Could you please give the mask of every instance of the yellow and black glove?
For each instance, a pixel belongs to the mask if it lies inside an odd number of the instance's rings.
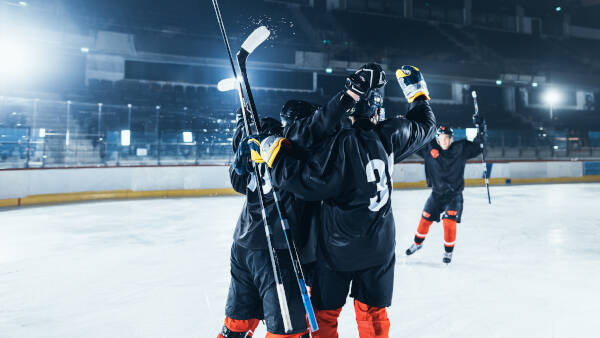
[[[396,77],[401,88],[405,96],[409,103],[412,103],[417,97],[421,96],[425,96],[426,100],[430,100],[428,88],[425,81],[419,69],[419,68],[409,65],[405,65],[396,71]]]
[[[251,156],[252,160],[256,163],[266,163],[270,167],[272,167],[275,160],[278,155],[282,149],[286,146],[290,144],[288,139],[279,136],[274,135],[264,138],[264,139],[260,136],[250,137],[248,140],[248,144],[250,148]]]

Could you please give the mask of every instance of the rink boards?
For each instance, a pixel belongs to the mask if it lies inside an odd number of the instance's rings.
[[[0,207],[12,207],[24,205],[110,199],[183,197],[192,196],[208,196],[234,194],[229,181],[228,166],[218,165],[201,165],[199,166],[154,166],[132,167],[87,168],[10,169],[0,170]],[[599,162],[569,161],[512,161],[488,163],[488,169],[491,185],[553,183],[600,182]],[[426,188],[424,168],[423,163],[402,163],[395,166],[393,173],[394,187],[398,189],[407,188]],[[466,165],[465,176],[467,185],[483,185],[483,167],[481,163],[473,162]]]

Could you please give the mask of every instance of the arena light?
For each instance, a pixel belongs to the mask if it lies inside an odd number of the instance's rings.
[[[326,73],[329,74],[333,73],[333,69],[331,67],[327,67],[325,70]]]
[[[31,68],[34,63],[31,56],[36,53],[34,53],[27,48],[23,43],[12,41],[0,40],[0,46],[2,46],[2,51],[0,54],[0,76],[7,78],[12,78],[21,77],[25,74],[28,74],[32,72]]]
[[[44,138],[46,136],[46,132],[45,128],[40,128],[39,131],[39,136],[40,138]]]
[[[192,143],[193,141],[193,133],[189,131],[185,131],[181,134],[183,134],[183,142],[186,143]]]
[[[24,1],[19,1],[18,4],[23,7],[29,6],[28,5],[28,3]]]
[[[496,80],[496,85],[501,86],[503,82],[501,81],[503,80]]]
[[[551,88],[552,89],[549,89],[544,93],[543,98],[544,102],[551,106],[553,106],[561,102],[562,98],[562,96],[560,92],[555,89]]]
[[[532,87],[537,88],[538,87],[538,83],[537,82],[533,82],[531,85]]]
[[[121,146],[130,146],[131,133],[130,130],[121,130]]]
[[[558,6],[556,8],[555,6],[555,11],[558,12],[562,11],[562,7]]]
[[[82,53],[89,53],[89,51],[90,51],[88,47],[81,47],[80,50]]]

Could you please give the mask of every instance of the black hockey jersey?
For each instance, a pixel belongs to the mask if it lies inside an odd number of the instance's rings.
[[[392,175],[394,160],[412,154],[424,145],[435,135],[435,118],[427,101],[416,101],[405,118],[392,118],[375,125],[367,120],[360,120],[353,124],[347,119],[343,119],[340,128],[327,144],[321,145],[308,161],[301,161],[284,153],[275,161],[273,169],[273,184],[281,189],[292,192],[304,200],[313,201],[323,200],[321,211],[321,228],[319,232],[319,247],[335,270],[342,271],[356,271],[385,263],[394,252],[395,244],[395,228],[390,199],[392,188]]]
[[[462,140],[453,142],[447,150],[443,150],[439,145],[435,139],[416,153],[417,155],[425,159],[425,169],[428,186],[432,187],[433,192],[440,194],[455,194],[464,191],[464,173],[467,160],[481,154],[481,139],[479,136],[472,141]]]
[[[340,92],[333,97],[325,107],[317,111],[311,116],[293,123],[284,129],[285,136],[296,142],[300,149],[295,154],[296,158],[301,159],[306,155],[306,149],[310,149],[318,142],[322,142],[325,138],[333,136],[339,128],[340,120],[354,105],[354,100]],[[246,200],[234,232],[234,241],[247,248],[254,249],[266,249],[267,245],[262,217],[262,212],[257,193],[257,183],[253,172],[238,176],[231,166],[229,170],[231,183],[235,191],[246,195]],[[315,260],[315,240],[320,205],[320,201],[307,202],[288,192],[279,190],[281,206],[290,226],[303,263],[308,263]],[[277,249],[286,249],[285,239],[273,197],[272,188],[267,179],[265,165],[259,165],[262,178],[264,197],[264,202],[268,223],[273,234],[273,247]],[[243,121],[239,115],[233,139],[234,152],[242,138]]]

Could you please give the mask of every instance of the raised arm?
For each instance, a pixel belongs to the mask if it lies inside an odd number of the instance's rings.
[[[405,65],[396,71],[396,78],[407,100],[410,104],[410,109],[404,117],[399,117],[392,119],[387,127],[388,130],[392,129],[391,135],[394,154],[394,162],[397,163],[421,149],[435,136],[435,117],[429,103],[430,98],[427,86],[421,73],[417,67]]]
[[[367,98],[372,90],[380,88],[386,84],[386,80],[385,73],[379,64],[372,63],[364,65],[355,72],[349,75],[346,79],[345,89],[337,94],[329,101],[325,107],[318,109],[314,109],[308,114],[304,111],[312,104],[302,101],[289,100],[284,107],[281,117],[284,122],[285,131],[284,136],[290,140],[295,146],[307,149],[311,149],[320,144],[324,138],[334,135],[338,129],[340,122],[343,118],[348,116],[351,110],[359,100]],[[298,106],[297,111],[294,111],[294,106]]]
[[[472,141],[463,140],[464,143],[462,151],[464,158],[469,159],[477,156],[481,154],[483,150],[482,144],[484,141],[484,137],[482,134],[478,134],[476,138],[471,142]]]
[[[391,138],[394,154],[394,161],[396,164],[414,153],[422,157],[426,156],[417,151],[423,148],[432,140],[435,135],[435,117],[427,100],[417,98],[411,105],[412,107],[405,117],[399,117],[388,120],[383,130],[390,130]]]
[[[318,145],[323,139],[335,134],[342,118],[348,115],[349,111],[355,106],[357,96],[353,97],[350,93],[342,91],[337,94],[330,100],[326,106],[315,110],[313,114],[307,117],[295,120],[288,124],[285,129],[284,136],[290,140],[294,145],[306,149],[310,149]],[[295,111],[288,114],[295,114]]]

